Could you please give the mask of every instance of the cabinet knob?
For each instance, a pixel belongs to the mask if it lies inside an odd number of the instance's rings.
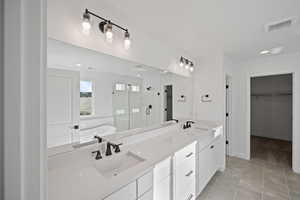
[[[210,146],[211,149],[215,148],[214,147],[214,145]]]

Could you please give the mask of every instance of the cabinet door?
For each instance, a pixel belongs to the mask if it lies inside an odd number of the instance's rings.
[[[198,163],[199,168],[198,177],[198,193],[200,193],[204,188],[214,174],[216,170],[217,161],[215,160],[217,159],[215,156],[215,148],[216,148],[214,144],[212,144],[210,145],[201,151],[199,153],[199,165]]]
[[[171,180],[170,176],[168,176],[160,182],[155,184],[154,187],[154,200],[171,200]]]

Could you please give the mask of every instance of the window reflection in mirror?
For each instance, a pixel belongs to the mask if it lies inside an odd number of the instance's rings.
[[[94,98],[93,91],[93,85],[92,81],[86,81],[81,80],[80,83],[80,116],[91,116],[93,113],[94,105],[93,96]]]

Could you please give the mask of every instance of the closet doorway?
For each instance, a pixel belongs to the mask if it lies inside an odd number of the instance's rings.
[[[257,160],[272,164],[292,168],[292,140],[293,136],[292,134],[293,126],[292,122],[293,112],[293,74],[283,74],[281,75],[277,75],[254,77],[251,78],[251,121],[250,125],[251,127],[251,160]]]

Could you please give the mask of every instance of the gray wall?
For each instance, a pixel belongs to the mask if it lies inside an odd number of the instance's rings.
[[[4,14],[3,4],[4,0],[0,0],[0,43],[0,86],[0,199],[4,199],[3,194],[3,149],[3,139],[4,141],[3,134],[3,82],[4,84],[3,77],[3,67],[4,69],[3,62],[3,52],[4,54],[3,47],[3,33],[4,29],[3,28],[4,24],[3,23]]]
[[[253,135],[265,137],[278,139],[292,141],[292,77],[291,73],[286,75],[281,75],[260,77],[256,77],[251,79],[251,134]]]

